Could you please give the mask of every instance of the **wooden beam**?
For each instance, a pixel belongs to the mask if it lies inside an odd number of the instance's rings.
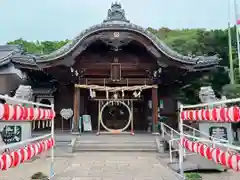
[[[80,112],[79,114],[80,106],[80,88],[74,88],[74,117],[73,121],[74,119],[73,128],[73,133],[79,133],[79,118]]]
[[[152,112],[153,128],[153,132],[157,132],[158,115],[158,89],[156,88],[152,88]]]
[[[94,69],[103,70],[110,69],[110,63],[106,62],[99,63],[91,61],[87,62],[89,63],[82,63],[80,67],[80,68],[85,69]],[[152,63],[144,63],[141,62],[137,63],[121,63],[121,68],[124,69],[128,70],[141,69],[151,69],[153,67]]]
[[[80,84],[95,85],[146,85],[144,84],[148,85],[152,85],[153,84],[153,80],[148,78],[129,78],[121,79],[120,81],[116,82],[111,81],[111,79],[97,78],[81,78],[80,83]]]

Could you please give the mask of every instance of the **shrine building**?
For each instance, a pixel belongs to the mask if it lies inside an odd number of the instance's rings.
[[[10,45],[4,45],[0,46],[0,84],[1,82],[0,94],[6,94],[13,95],[19,85],[32,85],[34,101],[45,103],[55,103],[56,118],[55,127],[61,129],[70,130],[74,124],[73,131],[78,131],[79,121],[79,116],[86,114],[91,116],[92,130],[116,130],[123,129],[127,131],[131,129],[138,131],[149,131],[150,126],[156,124],[158,120],[158,114],[167,118],[167,123],[173,127],[177,127],[177,98],[173,95],[176,90],[184,86],[217,66],[220,57],[214,56],[184,56],[173,50],[153,34],[144,28],[135,24],[128,20],[120,4],[114,3],[108,11],[107,18],[98,24],[90,27],[81,32],[70,42],[58,50],[46,55],[42,55],[30,54],[24,51],[20,46]],[[59,112],[63,109],[72,109],[74,114],[73,119],[73,123],[69,120],[63,120]]]

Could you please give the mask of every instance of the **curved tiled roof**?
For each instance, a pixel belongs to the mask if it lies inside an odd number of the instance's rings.
[[[5,65],[11,62],[11,57],[12,57],[16,54],[21,54],[23,51],[21,47],[17,45],[0,45],[0,66]]]
[[[27,55],[18,54],[13,56],[12,59],[14,62],[22,64],[30,64],[34,65],[34,63],[40,63],[49,62],[63,57],[74,51],[84,40],[86,38],[97,32],[113,30],[118,31],[128,31],[140,34],[150,40],[160,52],[167,56],[176,61],[185,63],[191,65],[197,65],[197,63],[199,67],[206,65],[211,65],[218,64],[219,58],[218,56],[198,56],[194,57],[181,55],[181,54],[173,50],[157,37],[143,27],[136,25],[132,23],[126,19],[124,10],[122,9],[120,4],[114,3],[116,4],[112,4],[111,9],[108,10],[108,15],[106,20],[99,24],[93,26],[83,31],[75,38],[70,42],[65,45],[58,50],[46,55],[39,56]],[[1,60],[1,54],[0,56],[0,62]]]

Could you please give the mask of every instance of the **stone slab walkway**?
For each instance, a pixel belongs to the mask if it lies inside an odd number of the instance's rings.
[[[56,176],[52,179],[57,180],[122,180],[124,179],[129,180],[172,180],[177,178],[170,169],[161,165],[155,153],[130,153],[126,152],[122,153],[110,152],[101,152],[103,153],[96,152],[86,153],[77,153],[72,156],[64,157],[57,157],[55,161],[55,168]],[[31,163],[26,163],[16,168],[9,169],[8,171],[1,173],[0,180],[25,180],[29,179],[32,174],[40,171],[44,173],[49,174],[50,158],[43,157],[36,160]]]
[[[220,172],[212,173],[200,173],[203,179],[204,180],[240,180],[240,173],[238,172],[236,172],[232,170],[228,170],[227,172],[222,172],[218,173]]]

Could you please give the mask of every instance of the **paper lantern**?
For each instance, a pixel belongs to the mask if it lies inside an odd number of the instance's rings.
[[[14,167],[18,166],[21,162],[21,158],[22,158],[20,153],[19,150],[17,151],[10,152],[12,153],[10,154],[13,160],[12,165],[12,167]]]
[[[193,120],[193,113],[194,111],[193,110],[189,110],[189,120]]]
[[[1,160],[3,163],[2,167],[1,168],[2,170],[6,170],[10,168],[11,166],[12,168],[13,158],[11,157],[12,156],[6,153],[5,153],[1,155]]]
[[[21,158],[20,163],[22,163],[26,161],[28,157],[28,152],[26,146],[25,148],[21,148],[19,151],[20,155],[21,153]]]
[[[33,120],[34,118],[34,108],[33,107],[29,107],[28,110],[28,120]]]
[[[35,120],[40,120],[41,114],[40,113],[40,109],[39,108],[35,108],[34,112],[35,110],[35,117],[34,115]]]
[[[13,120],[21,120],[23,115],[23,107],[19,105],[15,105],[14,107],[14,111]]]
[[[226,114],[227,112],[227,108],[220,108],[220,121],[223,122],[227,122],[228,121],[227,118]]]
[[[23,120],[27,120],[28,118],[28,108],[26,107],[22,107],[23,112],[22,119]]]
[[[214,121],[217,121],[218,120],[217,116],[218,118],[217,113],[217,108],[213,108],[211,112],[211,117],[212,115],[211,119]]]
[[[39,120],[43,120],[44,113],[42,108],[39,108],[40,115],[39,116]]]
[[[211,110],[207,109],[205,111],[205,119],[203,120],[208,120],[209,122],[210,118],[210,111]]]
[[[43,109],[43,120],[47,120],[47,109]]]
[[[4,113],[4,106],[1,102],[0,104],[0,119],[3,119]]]
[[[185,111],[181,111],[180,114],[180,118],[183,120],[185,120]]]
[[[3,118],[1,119],[5,120],[9,120],[13,119],[14,113],[14,107],[10,105],[6,104],[4,104],[3,107],[4,110],[2,111],[4,111]]]
[[[239,115],[239,108],[237,107],[231,107],[227,109],[227,117],[230,122],[234,122],[238,121],[240,116]]]

